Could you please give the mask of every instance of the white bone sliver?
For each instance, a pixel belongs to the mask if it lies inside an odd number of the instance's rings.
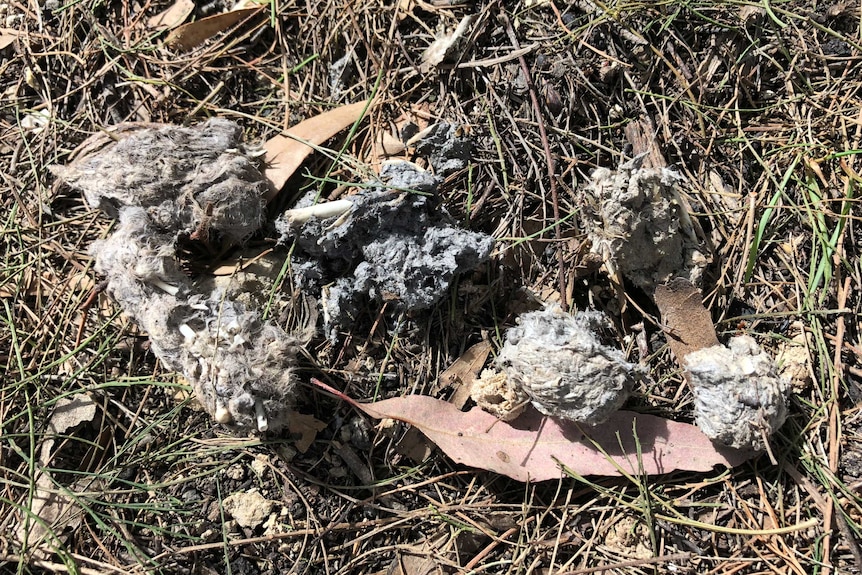
[[[219,423],[226,424],[232,422],[232,417],[230,413],[224,404],[219,400],[216,401],[216,407],[214,415],[214,419]]]
[[[327,202],[306,207],[287,210],[284,214],[291,224],[299,224],[304,222],[312,217],[316,217],[320,219],[326,219],[332,217],[339,216],[349,211],[353,204],[351,200],[335,200],[337,201]]]
[[[255,403],[255,408],[257,420],[257,427],[259,432],[264,432],[268,430],[268,421],[264,409],[262,400],[256,398]]]

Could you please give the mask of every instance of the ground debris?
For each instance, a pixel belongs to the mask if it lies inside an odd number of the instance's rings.
[[[223,504],[224,510],[232,516],[240,526],[253,529],[264,523],[272,512],[275,503],[263,497],[256,489],[252,489],[246,492],[241,492],[235,493],[225,498]]]

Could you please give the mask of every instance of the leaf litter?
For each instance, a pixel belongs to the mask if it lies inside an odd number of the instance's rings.
[[[264,144],[267,165],[265,174],[273,189],[267,199],[271,200],[282,188],[287,180],[291,177],[306,158],[315,151],[315,147],[323,144],[333,136],[362,119],[371,109],[371,102],[358,102],[333,109],[307,119],[286,130],[283,135],[279,134],[271,138]]]
[[[532,409],[513,421],[505,422],[477,407],[465,412],[442,400],[422,395],[410,395],[361,404],[318,380],[313,380],[315,384],[376,419],[391,418],[411,424],[420,430],[455,462],[499,473],[520,481],[541,481],[559,479],[563,474],[562,467],[581,475],[667,474],[677,470],[706,472],[718,465],[735,467],[755,454],[714,445],[697,427],[646,414],[623,411],[614,412],[601,426],[591,428],[568,421],[545,416]]]
[[[40,448],[39,465],[42,469],[36,474],[31,506],[27,517],[21,517],[16,535],[20,541],[26,541],[44,555],[47,549],[57,545],[57,537],[62,538],[68,530],[77,528],[81,521],[84,513],[73,497],[64,493],[64,489],[79,492],[89,490],[97,479],[90,477],[81,477],[74,485],[60,487],[49,470],[60,449],[55,449],[55,445],[60,438],[81,424],[92,421],[97,414],[97,405],[86,393],[80,393],[73,396],[58,399],[48,425],[47,433]]]
[[[171,29],[164,41],[166,45],[179,51],[188,51],[202,44],[214,36],[246,21],[255,16],[264,12],[264,6],[255,6],[253,7],[237,7],[232,10],[206,17],[196,21],[180,25]],[[168,16],[179,18],[179,14],[169,13]],[[182,13],[178,7],[176,12]]]

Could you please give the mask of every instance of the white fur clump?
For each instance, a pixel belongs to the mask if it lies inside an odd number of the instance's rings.
[[[518,325],[508,330],[505,343],[496,362],[505,372],[509,381],[522,389],[539,411],[547,415],[591,425],[602,423],[625,402],[635,382],[642,375],[638,367],[626,361],[622,353],[601,343],[597,333],[603,322],[602,316],[594,312],[580,312],[573,316],[563,312],[558,307],[528,313],[518,317]]]
[[[649,291],[675,277],[685,277],[698,286],[707,261],[701,250],[679,186],[685,179],[673,170],[642,168],[643,155],[621,165],[616,172],[601,167],[592,174],[591,183],[585,190],[589,205],[585,224],[592,246],[591,251],[601,256],[611,275],[621,274],[642,289]]]
[[[107,277],[108,291],[150,336],[153,351],[169,369],[181,371],[194,387],[198,399],[218,422],[233,425],[242,430],[275,431],[284,426],[294,392],[293,368],[300,341],[277,326],[262,319],[259,312],[244,305],[212,281],[194,281],[183,271],[176,247],[179,241],[202,231],[231,246],[251,236],[264,222],[266,181],[258,169],[255,150],[247,149],[241,142],[241,129],[234,123],[216,118],[193,128],[171,127],[139,130],[112,145],[61,170],[60,175],[72,186],[82,191],[89,203],[120,219],[112,235],[92,245],[96,271]]]
[[[727,347],[718,345],[693,352],[685,356],[685,364],[691,375],[691,383],[695,399],[695,415],[698,426],[710,438],[722,444],[741,449],[751,448],[758,450],[766,450],[768,437],[784,423],[787,415],[786,399],[789,382],[778,375],[775,363],[770,356],[764,353],[753,338],[744,335],[729,339]]]

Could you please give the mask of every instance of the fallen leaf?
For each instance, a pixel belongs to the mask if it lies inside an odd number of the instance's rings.
[[[398,156],[403,154],[407,149],[406,145],[400,139],[386,131],[382,131],[375,136],[373,145],[369,156],[367,162],[375,172],[379,173],[381,169],[383,161],[387,158]]]
[[[441,553],[433,546],[427,542],[422,545],[408,545],[400,546],[396,552],[396,556],[392,563],[388,572],[392,575],[444,575],[444,571],[437,557]]]
[[[420,463],[428,459],[432,455],[433,446],[429,440],[415,427],[410,427],[401,437],[397,442],[395,446],[396,453],[400,454],[417,463]]]
[[[0,283],[0,298],[13,298],[25,296],[36,296],[40,293],[56,293],[60,287],[61,282],[55,275],[48,271],[42,272],[41,276],[38,276],[33,268],[27,268],[18,276],[12,276],[6,283]],[[88,291],[88,288],[79,288],[79,291]]]
[[[9,46],[17,40],[21,33],[17,30],[8,28],[0,28],[0,50],[1,50]]]
[[[643,153],[648,154],[641,165],[645,168],[660,168],[667,167],[667,163],[655,137],[654,138],[655,130],[652,120],[649,116],[643,116],[627,124],[624,128],[624,133],[627,139],[632,146],[632,156],[637,156]]]
[[[201,44],[213,36],[262,12],[263,5],[250,8],[244,8],[218,14],[179,26],[170,32],[164,42],[167,46],[180,51],[189,50]]]
[[[305,120],[290,128],[283,134],[276,135],[264,144],[267,166],[265,174],[272,187],[270,194],[266,199],[270,200],[276,195],[305,159],[313,152],[315,147],[321,145],[337,133],[359,121],[370,108],[370,102],[363,101],[342,106]]]
[[[21,520],[17,533],[18,539],[22,543],[26,540],[28,546],[35,546],[70,528],[74,529],[80,522],[83,511],[72,498],[66,495],[55,486],[52,476],[46,472],[39,472],[35,479],[35,487],[30,508],[31,517],[29,521]],[[49,423],[47,435],[41,446],[39,461],[43,467],[49,467],[56,454],[54,447],[56,436],[64,434],[81,423],[92,421],[96,414],[97,405],[87,394],[78,394],[71,397],[62,398],[57,401]],[[95,480],[91,477],[83,477],[69,490],[78,492],[89,489]]]
[[[173,5],[156,15],[148,19],[148,28],[156,30],[166,30],[175,28],[180,25],[191,15],[195,8],[195,4],[193,0],[177,0]]]
[[[309,448],[315,439],[318,432],[326,428],[327,424],[318,420],[311,415],[290,411],[288,415],[288,429],[291,434],[300,436],[294,443],[294,447],[301,453],[305,453]]]
[[[715,445],[695,426],[644,414],[619,411],[603,424],[594,428],[583,428],[575,423],[545,417],[532,408],[513,422],[502,422],[477,407],[465,413],[447,402],[426,396],[414,395],[393,398],[370,403],[359,403],[314,378],[314,383],[374,418],[391,418],[406,422],[418,428],[455,462],[499,473],[520,481],[539,481],[557,479],[562,475],[561,465],[581,475],[617,476],[625,473],[657,475],[679,470],[705,472],[717,465],[735,466],[756,454]],[[638,441],[640,446],[642,468],[638,461]]]
[[[482,341],[468,348],[461,357],[454,362],[451,366],[441,373],[434,388],[434,395],[448,388],[453,388],[454,392],[448,401],[460,410],[470,397],[473,384],[483,367],[491,350],[490,342]],[[410,427],[397,443],[395,448],[397,453],[405,456],[418,463],[427,459],[431,454],[433,446],[425,436],[415,427]]]
[[[472,383],[479,375],[491,351],[491,344],[487,341],[482,341],[468,348],[459,359],[440,374],[437,384],[434,389],[434,394],[448,388],[453,388],[455,392],[449,402],[459,408],[463,407],[469,398]]]
[[[42,445],[40,461],[45,467],[49,465],[54,455],[52,451],[55,440],[53,436],[64,434],[69,430],[82,423],[93,420],[96,413],[96,405],[87,394],[78,394],[73,396],[61,398],[56,402],[53,413],[48,425],[48,437]]]
[[[701,294],[697,288],[686,279],[678,278],[657,287],[654,297],[657,306],[661,313],[663,326],[669,345],[681,367],[684,357],[692,352],[719,344],[710,312],[704,307]]]

